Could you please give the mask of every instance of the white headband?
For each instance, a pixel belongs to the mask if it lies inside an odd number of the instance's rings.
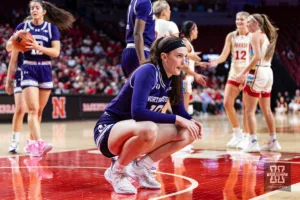
[[[258,23],[259,24],[260,24],[252,15],[248,16],[254,21]]]

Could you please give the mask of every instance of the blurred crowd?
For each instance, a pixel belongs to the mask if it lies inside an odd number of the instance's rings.
[[[287,113],[299,114],[300,112],[300,91],[298,88],[295,92],[295,94],[291,96],[288,91],[286,91],[282,94],[281,92],[278,92],[276,101],[277,105],[277,106],[275,109],[276,113],[279,114],[289,114]]]
[[[107,34],[100,30],[88,30],[79,19],[75,24],[73,28],[66,33],[61,33],[61,52],[59,58],[53,59],[52,66],[52,70],[54,86],[53,93],[56,94],[99,94],[114,95],[118,93],[125,80],[124,80],[120,64],[121,53],[123,50],[121,43],[110,38]],[[10,58],[10,53],[6,52],[5,45],[7,41],[13,33],[14,28],[9,24],[0,24],[0,60],[1,64],[0,71],[0,93],[5,93],[5,83],[7,70]]]
[[[61,33],[61,52],[59,58],[53,60],[52,72],[54,85],[53,94],[60,95],[75,95],[79,94],[92,95],[114,95],[118,94],[125,81],[120,65],[121,61],[121,54],[123,50],[122,39],[114,39],[109,36],[110,31],[118,31],[117,27],[97,29],[87,27],[81,18],[78,18],[72,29],[65,33]],[[204,87],[194,83],[193,96],[194,114],[199,115],[202,113],[221,114],[225,113],[223,100],[224,98],[224,90],[228,71],[229,63],[225,62],[226,71],[219,72],[214,68],[207,69],[197,68],[198,73],[204,74],[207,78],[207,85]],[[5,85],[7,70],[10,58],[10,54],[5,49],[5,45],[8,39],[12,36],[15,26],[23,20],[26,16],[24,11],[17,11],[13,10],[10,23],[0,23],[0,93],[5,94]],[[298,89],[294,96],[289,96],[288,92],[278,95],[276,110],[281,113],[294,112],[299,111],[300,107],[300,93]],[[188,4],[183,1],[171,1],[173,11],[181,11],[185,9],[199,9],[200,5],[205,6],[206,10],[210,5],[194,1],[190,1]],[[128,4],[117,0],[107,1],[107,5],[113,2],[116,8],[123,8],[124,5],[127,9]],[[242,109],[242,94],[235,100],[235,107],[239,113]],[[286,52],[288,59],[293,59],[294,55],[292,50],[287,48]],[[217,4],[213,4],[214,10],[219,9]],[[190,6],[190,5],[198,4],[198,7]],[[213,49],[208,53],[213,53]]]

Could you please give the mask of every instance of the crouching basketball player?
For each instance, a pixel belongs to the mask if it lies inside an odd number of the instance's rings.
[[[150,170],[154,162],[156,162],[187,146],[195,140],[201,137],[203,129],[201,123],[194,121],[189,114],[185,111],[182,99],[181,78],[180,74],[187,54],[187,49],[181,39],[173,36],[165,37],[155,41],[150,51],[150,58],[143,63],[138,69],[133,72],[119,94],[107,107],[95,126],[94,133],[95,143],[104,156],[110,158],[117,155],[118,159],[113,163],[111,167],[105,171],[105,177],[107,181],[111,183],[116,193],[132,194],[136,194],[137,190],[128,179],[128,176],[138,181],[143,188],[160,189],[162,185],[155,178]],[[160,111],[169,99],[174,114],[164,114]],[[137,157],[143,154],[147,154],[138,160]]]

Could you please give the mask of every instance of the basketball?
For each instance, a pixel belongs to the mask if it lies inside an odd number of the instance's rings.
[[[12,43],[14,47],[15,48],[22,52],[24,52],[29,51],[24,47],[26,47],[26,43],[30,41],[31,39],[34,40],[33,36],[28,32],[24,30],[22,30],[17,32],[13,35],[12,42]]]

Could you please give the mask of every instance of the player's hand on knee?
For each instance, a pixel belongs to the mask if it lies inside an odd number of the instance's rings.
[[[189,131],[193,138],[196,139],[198,138],[199,132],[200,131],[198,125],[197,127],[196,123],[191,120],[186,119],[180,116],[176,115],[176,125],[181,126],[179,127],[185,128]]]
[[[203,125],[199,122],[193,119],[190,120],[192,121],[199,127],[198,138],[199,139],[201,139],[203,134]]]

